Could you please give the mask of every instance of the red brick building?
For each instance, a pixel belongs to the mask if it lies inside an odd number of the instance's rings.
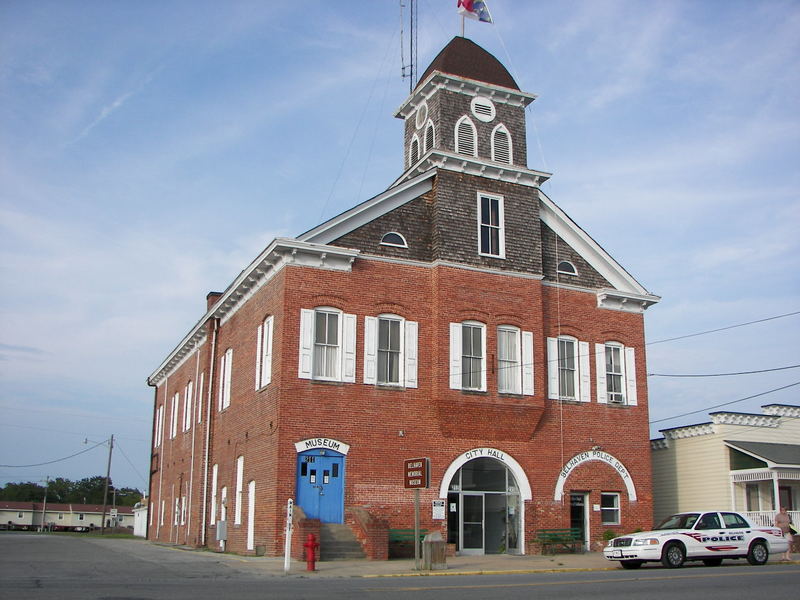
[[[287,499],[295,501],[295,539],[310,531],[324,533],[344,522],[369,557],[386,558],[388,529],[413,528],[413,492],[404,489],[403,459],[429,457],[431,487],[422,491],[422,528],[441,531],[459,553],[531,553],[537,529],[577,527],[590,547],[608,530],[618,533],[651,526],[652,507],[643,311],[657,300],[539,189],[550,174],[527,167],[524,109],[536,96],[519,90],[511,75],[492,55],[465,38],[456,37],[440,52],[395,115],[405,121],[405,171],[385,192],[293,239],[275,239],[223,293],[208,294],[208,311],[148,379],[155,392],[148,538],[246,553],[281,554]]]

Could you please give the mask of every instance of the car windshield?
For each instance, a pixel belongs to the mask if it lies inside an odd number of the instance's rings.
[[[684,514],[678,514],[665,518],[660,524],[654,528],[655,530],[672,529],[688,529],[692,527],[700,515],[696,513],[686,513]]]

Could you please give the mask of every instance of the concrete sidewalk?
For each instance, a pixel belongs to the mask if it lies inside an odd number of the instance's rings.
[[[292,560],[288,576],[328,578],[347,577],[361,577],[365,578],[508,574],[584,571],[617,570],[621,568],[617,561],[607,561],[601,552],[590,552],[581,554],[533,555],[518,556],[510,555],[495,555],[447,557],[447,570],[417,571],[413,559],[397,559],[385,561],[353,560],[341,560],[317,562],[315,572],[306,571],[306,562]],[[213,554],[219,558],[224,556],[234,561],[245,562],[258,569],[276,575],[284,575],[284,558],[272,558],[241,556],[226,554]],[[748,564],[743,560],[726,560],[723,565]],[[770,563],[780,563],[776,557],[770,557]],[[650,563],[659,569],[661,564]],[[701,565],[691,561],[688,565]]]

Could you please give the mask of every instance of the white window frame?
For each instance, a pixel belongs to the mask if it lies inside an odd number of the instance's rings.
[[[513,145],[510,131],[502,123],[495,126],[491,134],[491,159],[496,162],[500,162],[504,164],[513,164]],[[508,142],[508,156],[507,160],[500,160],[497,156],[497,136],[498,132],[504,133]]]
[[[602,525],[621,525],[621,508],[620,504],[621,496],[620,492],[601,492],[601,500],[600,504],[601,520]],[[614,506],[606,507],[603,506],[605,498],[614,498],[613,505]],[[615,520],[607,520],[606,515],[610,513],[615,516]]]
[[[614,404],[632,406],[638,406],[637,391],[635,349],[632,347],[626,347],[622,343],[614,341],[608,341],[602,344],[595,344],[596,382],[596,392],[598,404]],[[621,371],[622,393],[622,398],[614,400],[608,397],[608,373],[606,367],[606,352],[608,347],[619,348],[621,363]]]
[[[175,497],[174,502],[174,506],[173,525],[179,525],[180,513],[180,498]]]
[[[224,410],[230,406],[231,400],[232,363],[233,357],[233,348],[228,348],[219,360],[219,386],[218,403],[219,411]]]
[[[170,432],[170,439],[174,439],[177,435],[178,421],[179,404],[180,400],[180,395],[177,391],[172,398],[171,409]]]
[[[272,376],[272,353],[274,321],[274,316],[270,315],[258,326],[257,331],[256,365],[255,368],[255,389],[258,390],[270,384]]]
[[[548,382],[548,399],[581,402],[590,402],[590,370],[589,343],[581,341],[572,336],[563,335],[556,338],[547,338]],[[560,347],[559,341],[573,342],[573,362],[574,366],[573,379],[574,396],[568,396],[562,393],[560,382],[561,378],[560,374],[561,368]]]
[[[183,431],[186,432],[191,429],[192,421],[192,409],[194,402],[193,394],[194,390],[193,383],[191,379],[187,384],[184,391],[183,424]]]
[[[455,145],[455,152],[458,153],[477,157],[477,130],[473,121],[468,116],[464,115],[456,122],[454,131]],[[463,125],[469,129],[469,133],[471,140],[472,149],[470,152],[468,148],[463,148],[460,141],[459,131]]]
[[[355,383],[356,348],[356,316],[331,307],[324,306],[313,309],[301,309],[298,369],[298,377],[304,379],[312,379],[326,381],[338,381],[350,383]],[[316,315],[320,312],[338,315],[338,337],[339,359],[335,364],[335,372],[333,377],[315,376],[313,372],[316,347],[315,339]]]
[[[234,503],[235,501],[234,510],[234,524],[241,525],[242,515],[242,503],[243,491],[244,469],[244,456],[239,456],[236,460],[236,482]]]
[[[197,402],[196,406],[197,422],[198,424],[202,423],[203,405],[203,397],[204,379],[205,373],[204,371],[200,373],[199,383],[197,387]]]
[[[407,242],[404,236],[398,232],[394,231],[391,231],[384,234],[381,239],[380,244],[381,245],[389,246],[394,247],[407,248],[408,246]],[[400,243],[396,243],[388,241],[386,241],[387,237],[392,235],[397,235],[400,239]]]
[[[505,258],[505,238],[504,215],[504,197],[498,195],[482,192],[477,192],[477,231],[478,251],[479,255],[497,258]],[[485,227],[489,231],[490,241],[492,231],[497,231],[498,253],[493,253],[488,251],[484,251],[483,244],[483,231]],[[497,203],[497,212],[498,222],[496,226],[490,223],[484,223],[483,200],[485,197],[489,202],[488,206],[490,216],[493,201]],[[488,245],[491,246],[491,240]]]
[[[573,276],[577,276],[578,274],[577,268],[575,266],[571,261],[563,260],[558,263],[557,268],[557,273],[562,274]],[[564,270],[560,267],[564,264],[567,264],[573,270],[567,271],[569,270]]]
[[[247,525],[246,546],[247,550],[253,550],[255,545],[254,543],[255,523],[255,491],[256,485],[255,480],[248,481],[248,520]]]
[[[450,323],[450,388],[466,391],[486,391],[486,325],[478,321],[467,320],[459,323]],[[478,328],[481,333],[481,352],[479,372],[480,377],[478,387],[470,386],[465,388],[463,380],[464,373],[463,366],[463,332],[465,328]]]
[[[154,448],[159,448],[163,440],[164,418],[164,404],[162,403],[158,408],[156,412],[156,416]]]
[[[227,494],[228,486],[222,486],[220,490],[220,516],[219,521],[223,522],[227,522],[227,501],[228,503]]]
[[[363,382],[366,384],[386,386],[402,386],[408,388],[416,388],[418,384],[418,323],[414,321],[409,321],[398,315],[386,313],[375,316],[365,316],[364,321],[364,359]],[[399,322],[398,332],[400,345],[398,360],[398,381],[379,381],[378,377],[380,356],[379,343],[380,324],[381,320]]]

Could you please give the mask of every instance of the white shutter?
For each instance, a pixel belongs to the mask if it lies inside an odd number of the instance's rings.
[[[580,371],[579,375],[580,383],[580,393],[579,398],[581,402],[590,402],[590,360],[589,355],[590,347],[588,342],[579,342],[578,344]]]
[[[627,404],[633,406],[637,405],[636,367],[635,366],[635,349],[627,346],[624,350],[625,354],[625,373],[627,392]]]
[[[256,355],[255,378],[255,389],[259,390],[262,384],[261,379],[261,368],[262,346],[263,329],[263,325],[259,325],[257,329],[257,342]]]
[[[548,390],[548,399],[559,400],[559,382],[558,359],[558,338],[547,338]]]
[[[230,405],[231,399],[232,371],[232,365],[233,349],[231,348],[226,351],[225,370],[224,406],[226,408]]]
[[[270,316],[264,321],[263,355],[261,367],[261,387],[271,383],[272,365],[272,352],[274,325],[274,316]]]
[[[225,374],[227,353],[223,353],[219,359],[219,372],[218,376],[219,380],[218,395],[218,410],[221,411],[224,407],[225,381]]]
[[[607,403],[606,363],[605,352],[605,344],[595,344],[596,377],[597,381],[596,390],[597,388],[597,399],[598,403]]]
[[[343,360],[342,365],[342,381],[347,382],[355,382],[356,362],[356,325],[357,319],[355,315],[349,314],[343,314],[342,335],[343,349],[342,356]]]
[[[482,358],[481,367],[481,384],[480,391],[487,391],[487,372],[488,370],[487,365],[488,363],[486,337],[486,326],[480,326],[481,338],[481,354]]]
[[[405,367],[405,387],[410,388],[418,388],[418,323],[411,321],[405,321],[405,355],[404,359]]]
[[[450,389],[462,389],[461,359],[462,343],[462,327],[461,323],[450,323]]]
[[[521,342],[522,350],[521,354],[522,368],[522,391],[523,395],[534,395],[534,381],[533,348],[533,332],[521,331]]]
[[[364,362],[363,383],[368,384],[376,384],[377,344],[378,317],[366,316],[364,320]]]
[[[298,369],[298,378],[312,379],[313,350],[313,338],[314,310],[306,309],[301,309],[300,324],[299,354]]]

